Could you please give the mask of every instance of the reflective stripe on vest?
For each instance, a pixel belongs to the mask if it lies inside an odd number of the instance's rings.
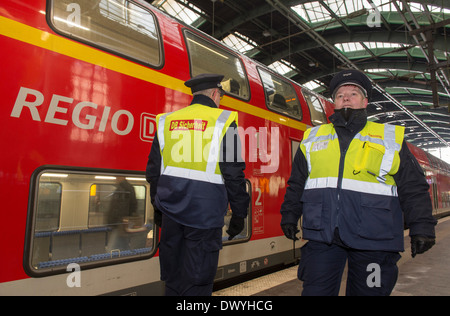
[[[347,152],[341,186],[341,189],[387,196],[397,196],[397,188],[392,176],[397,172],[399,164],[399,154],[404,134],[404,128],[397,126],[368,122],[362,131],[357,134],[350,144]],[[338,178],[340,155],[338,136],[332,124],[327,124],[310,129],[305,133],[305,137],[300,146],[308,163],[309,176],[304,189],[338,188]],[[314,169],[312,159],[321,159],[320,171],[316,161]],[[313,154],[315,158],[311,158]]]
[[[222,138],[232,121],[237,120],[237,114],[238,113],[224,110],[220,110],[221,112],[219,116],[215,121],[214,129],[210,143],[209,153],[206,162],[206,166],[205,170],[199,170],[174,166],[172,165],[166,166],[163,153],[166,148],[165,133],[165,124],[168,117],[175,112],[163,114],[164,115],[159,116],[158,125],[158,139],[160,143],[161,157],[161,175],[165,175],[200,181],[216,184],[225,184],[221,174],[216,173],[217,167],[219,162],[221,145]],[[206,112],[209,108],[205,107]],[[218,111],[218,108],[213,110]],[[202,148],[202,154],[204,149]]]
[[[388,185],[384,183],[365,182],[351,179],[347,179],[343,178],[341,188],[347,190],[355,191],[363,193],[376,194],[387,196],[391,196],[395,197],[398,196],[397,191],[397,187],[393,185]],[[308,179],[305,185],[305,190],[310,189],[337,188],[338,184],[338,178],[328,178]]]

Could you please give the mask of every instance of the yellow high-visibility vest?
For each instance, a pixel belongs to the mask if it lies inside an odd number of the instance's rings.
[[[345,190],[389,196],[397,196],[397,188],[393,176],[397,173],[400,163],[399,153],[402,147],[404,135],[404,127],[385,124],[380,124],[368,121],[366,125],[354,138],[350,144],[345,157],[341,188]],[[337,188],[339,184],[339,171],[341,155],[337,133],[332,123],[312,128],[306,131],[300,147],[308,163],[309,173],[305,189]]]
[[[224,184],[223,178],[219,166],[221,143],[226,131],[233,122],[237,122],[238,116],[237,112],[214,108],[198,104],[194,104],[175,112],[162,114],[158,115],[156,119],[157,125],[157,130],[162,160],[161,169],[161,175],[165,175],[193,180],[202,181],[215,184]]]

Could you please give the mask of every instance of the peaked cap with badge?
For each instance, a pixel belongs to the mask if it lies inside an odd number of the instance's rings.
[[[330,86],[330,91],[334,100],[336,92],[339,88],[345,85],[352,85],[356,86],[362,90],[366,97],[370,99],[371,95],[372,88],[372,84],[369,78],[365,74],[360,71],[352,69],[342,71],[335,75],[331,81]]]
[[[191,88],[193,94],[194,93],[208,89],[217,88],[222,89],[221,81],[223,80],[224,76],[225,75],[213,74],[201,74],[197,76],[196,76],[185,82],[185,86]]]

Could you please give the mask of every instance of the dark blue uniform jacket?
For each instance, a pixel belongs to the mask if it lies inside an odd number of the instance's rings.
[[[233,129],[237,127],[233,121],[222,141],[222,158],[219,164],[225,184],[225,188],[221,185],[169,176],[165,175],[161,176],[161,158],[159,142],[156,134],[150,153],[145,176],[150,184],[151,201],[154,206],[177,223],[194,228],[205,229],[219,228],[224,226],[224,218],[229,203],[234,216],[246,218],[249,205],[249,195],[246,191],[246,182],[244,173],[245,163],[240,156],[241,152],[241,145],[238,133]],[[216,107],[211,99],[202,95],[194,96],[191,104],[200,104],[212,107]],[[226,137],[234,137],[234,155],[226,155]]]
[[[390,221],[391,225],[386,225],[386,221],[378,215],[374,217],[354,215],[353,210],[370,215],[370,209],[362,209],[364,204],[359,199],[372,199],[371,204],[376,203],[377,195],[367,194],[357,194],[357,198],[352,198],[352,193],[341,194],[340,200],[330,194],[336,195],[337,190],[329,189],[307,190],[321,192],[309,192],[307,197],[304,193],[304,188],[308,175],[308,168],[306,159],[301,150],[298,150],[295,156],[285,198],[281,208],[282,219],[281,224],[297,224],[307,203],[309,211],[314,203],[323,209],[322,213],[316,213],[320,218],[309,217],[303,219],[303,231],[305,239],[319,241],[331,244],[337,235],[346,245],[356,249],[369,250],[403,251],[403,226],[410,229],[410,235],[422,235],[434,238],[436,221],[432,216],[432,209],[428,183],[421,168],[404,141],[400,153],[400,164],[398,172],[393,176],[397,186],[398,199],[392,200],[391,209],[394,218]],[[347,123],[338,112],[329,117],[337,132],[340,146],[342,160],[353,138],[367,123],[367,115],[352,115]],[[323,201],[328,201],[329,205],[319,205]],[[393,212],[400,208],[401,212]]]

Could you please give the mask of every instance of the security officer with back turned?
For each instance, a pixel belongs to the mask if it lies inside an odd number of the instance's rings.
[[[224,75],[203,74],[186,81],[185,85],[191,88],[194,97],[190,106],[174,112],[157,115],[157,132],[150,153],[146,171],[147,180],[151,185],[151,200],[155,210],[155,221],[161,228],[161,237],[159,251],[161,278],[165,283],[165,294],[169,296],[179,295],[188,296],[210,296],[218,264],[219,252],[222,247],[222,228],[229,203],[233,215],[227,232],[230,240],[243,230],[249,202],[244,173],[245,164],[241,156],[241,146],[237,128],[237,112],[223,110],[218,108],[224,92],[221,85]]]
[[[398,278],[397,262],[400,257],[399,252],[404,251],[404,223],[410,230],[412,256],[425,252],[434,245],[436,220],[432,217],[432,210],[429,187],[422,170],[408,148],[404,138],[404,127],[368,122],[366,109],[372,88],[371,82],[362,72],[355,70],[346,70],[337,74],[331,81],[330,88],[335,104],[335,113],[330,116],[331,123],[307,129],[294,159],[292,170],[281,211],[282,216],[281,227],[287,238],[297,240],[297,223],[302,215],[303,238],[309,241],[302,247],[298,275],[303,282],[303,295],[338,295],[343,271],[348,259],[347,295],[390,295]],[[380,272],[378,280],[371,279],[371,274],[374,270]]]

